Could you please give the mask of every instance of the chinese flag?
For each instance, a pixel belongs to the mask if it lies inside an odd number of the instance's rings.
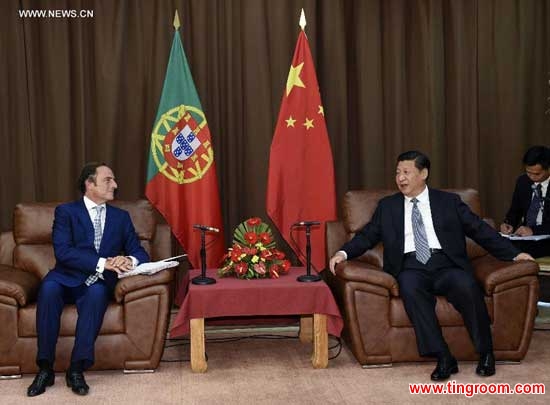
[[[325,121],[324,112],[312,57],[307,38],[303,30],[299,35],[285,89],[270,151],[267,193],[267,213],[284,238],[304,264],[306,249],[306,239],[304,230],[291,229],[292,225],[299,221],[320,221],[322,225],[311,227],[312,265],[318,271],[324,270],[326,262],[325,241],[325,222],[336,218],[335,186],[332,154]]]
[[[176,238],[186,251],[191,265],[195,267],[200,266],[200,231],[193,228],[193,224],[201,224],[221,229],[219,234],[207,234],[206,238],[207,268],[218,267],[221,257],[224,253],[224,244],[222,226],[222,219],[214,155],[209,128],[191,74],[178,30],[179,20],[176,15],[174,22],[175,30],[171,51],[160,101],[151,137],[146,189],[146,196],[165,218]]]

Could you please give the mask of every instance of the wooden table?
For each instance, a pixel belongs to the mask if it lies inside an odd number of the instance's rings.
[[[234,316],[293,315],[301,315],[300,328],[300,341],[313,343],[311,361],[314,368],[326,368],[328,364],[328,333],[339,336],[343,326],[343,321],[331,292],[324,282],[305,283],[297,282],[296,277],[306,272],[303,268],[291,268],[289,274],[282,276],[278,279],[244,280],[233,278],[218,278],[215,270],[208,270],[207,275],[217,280],[216,284],[208,285],[196,285],[188,283],[188,289],[170,332],[171,337],[190,334],[191,367],[192,371],[202,373],[208,369],[205,355],[205,334],[204,330],[205,318]],[[191,270],[187,282],[201,272],[197,270]]]

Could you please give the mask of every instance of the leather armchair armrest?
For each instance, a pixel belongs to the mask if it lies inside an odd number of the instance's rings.
[[[27,304],[36,300],[37,295],[40,284],[40,280],[34,274],[13,268],[12,266],[0,265],[0,294],[15,299],[18,304],[22,307],[26,306]]]
[[[498,285],[527,276],[536,276],[539,269],[536,262],[528,261],[501,261],[490,255],[486,255],[472,260],[476,279],[480,282],[484,289],[486,295],[492,295],[495,291]]]
[[[0,264],[9,265],[13,265],[13,251],[15,247],[15,243],[13,234],[10,230],[9,232],[4,232],[0,233]]]
[[[119,280],[115,288],[114,295],[117,303],[121,303],[126,295],[130,292],[156,285],[168,284],[174,279],[174,268],[170,268],[151,275],[140,275],[127,277]]]
[[[398,296],[399,292],[397,281],[393,276],[385,272],[380,268],[364,262],[353,260],[345,261],[337,265],[336,270],[336,276],[347,281],[361,282],[378,286],[386,289],[390,291],[391,295]]]

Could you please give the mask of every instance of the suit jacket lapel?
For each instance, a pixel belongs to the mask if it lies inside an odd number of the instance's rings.
[[[79,220],[85,228],[88,242],[94,247],[94,229],[92,221],[83,199],[80,199],[77,213]]]
[[[101,252],[101,248],[105,246],[106,240],[110,240],[109,234],[110,235],[113,231],[114,226],[115,228],[114,222],[112,217],[113,213],[112,208],[107,204],[105,205],[106,209],[106,213],[105,222],[103,233],[103,234],[100,246],[100,250]]]
[[[401,250],[400,251],[402,254],[404,251],[404,198],[403,194],[399,193],[396,197],[393,202],[394,205],[392,211],[394,213],[393,218],[393,225],[395,230],[395,234],[398,235],[398,240],[397,246],[399,246]]]
[[[437,237],[441,242],[440,234],[439,229],[440,231],[440,226],[443,222],[442,216],[444,211],[443,207],[441,207],[441,200],[436,197],[430,189],[428,189],[429,195],[430,207],[433,225]]]

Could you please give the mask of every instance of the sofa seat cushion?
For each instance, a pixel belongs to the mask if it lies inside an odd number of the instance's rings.
[[[443,297],[437,296],[436,312],[439,323],[441,327],[456,326],[463,326],[464,324],[463,319],[459,312],[454,307],[454,306]],[[401,298],[392,298],[390,301],[390,323],[392,327],[413,327],[407,315]],[[492,299],[486,297],[485,301],[489,312],[492,323]]]
[[[109,305],[105,314],[100,334],[112,334],[125,332],[124,321],[124,315],[123,306],[112,302]],[[36,337],[36,304],[32,304],[19,310],[18,332],[20,337]],[[74,336],[76,327],[77,315],[77,310],[75,305],[67,305],[64,309],[61,317],[60,336]]]

